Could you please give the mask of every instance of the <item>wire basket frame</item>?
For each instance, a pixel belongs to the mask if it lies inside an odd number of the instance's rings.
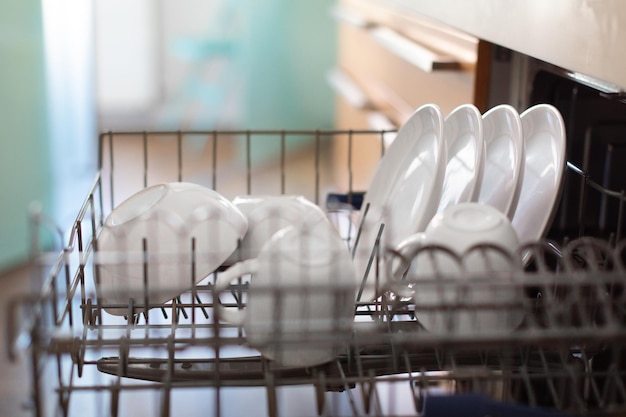
[[[471,394],[524,407],[528,414],[546,409],[579,415],[626,412],[625,368],[623,364],[624,326],[624,246],[619,226],[608,239],[586,238],[582,228],[577,236],[539,242],[520,248],[520,252],[531,259],[525,267],[512,268],[510,272],[459,277],[437,276],[420,280],[382,280],[388,270],[376,270],[380,280],[377,300],[356,302],[351,331],[338,324],[322,331],[284,333],[278,328],[266,344],[279,352],[326,344],[340,345],[335,359],[312,367],[281,366],[248,346],[245,328],[221,321],[215,302],[234,308],[244,308],[251,282],[244,278],[224,292],[215,293],[214,282],[221,269],[165,304],[152,304],[148,298],[117,305],[105,305],[97,296],[97,237],[109,212],[127,196],[158,181],[195,181],[216,190],[234,188],[238,194],[302,192],[329,212],[349,216],[358,211],[359,196],[355,171],[371,172],[374,168],[359,166],[363,146],[379,157],[384,154],[383,137],[388,131],[309,131],[110,132],[100,135],[100,169],[59,254],[40,253],[35,262],[46,269],[42,295],[14,302],[9,325],[10,354],[17,358],[20,346],[29,345],[33,370],[33,400],[35,415],[72,415],[89,398],[98,397],[100,415],[122,415],[131,408],[127,398],[150,398],[149,414],[168,415],[180,413],[190,392],[208,398],[212,415],[227,415],[237,409],[228,390],[247,389],[261,390],[267,415],[291,414],[281,397],[282,391],[306,386],[311,397],[312,415],[388,415],[426,413],[441,392],[454,395]],[[290,287],[259,287],[279,306],[282,298],[314,291],[327,292],[338,299],[347,288],[294,286]],[[576,167],[568,163],[568,180],[616,201],[621,222],[624,194],[601,188]],[[309,190],[291,189],[291,160],[305,154],[312,173]],[[116,171],[130,145],[141,150],[133,160],[134,177],[122,176]],[[372,248],[372,267],[379,268],[379,259],[395,259],[400,255],[380,246]],[[358,244],[359,225],[348,221],[344,237],[348,246]],[[343,172],[327,171],[338,141],[345,153],[339,164]],[[278,160],[269,192],[255,182]],[[275,143],[274,159],[255,153],[255,144]],[[445,331],[435,332],[424,317],[435,317]],[[494,316],[506,318],[507,325],[484,326]],[[424,247],[422,253],[447,252],[445,247]],[[123,308],[128,313],[113,317],[106,308]],[[501,249],[481,246],[475,250],[488,253]],[[415,253],[403,262],[410,262],[421,254]],[[221,165],[227,154],[231,165]],[[463,263],[463,258],[452,254],[456,262]],[[152,148],[166,148],[162,154]]]

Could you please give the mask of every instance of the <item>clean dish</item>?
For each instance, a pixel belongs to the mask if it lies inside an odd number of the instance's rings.
[[[466,202],[475,202],[478,197],[483,174],[484,144],[483,140],[482,119],[480,112],[474,105],[467,104],[456,107],[446,118],[444,125],[444,139],[447,157],[444,180],[437,213],[442,213],[448,206]]]
[[[397,137],[379,163],[365,197],[359,222],[360,234],[355,245],[354,258],[357,269],[358,288],[356,300],[371,300],[376,298],[376,274],[377,266],[369,262],[375,247],[382,227],[382,233],[379,246],[382,251],[388,247],[393,247],[408,236],[424,229],[436,211],[445,172],[445,149],[443,137],[443,118],[439,106],[428,104],[417,109],[399,130]]]
[[[241,195],[235,197],[232,202],[248,220],[248,229],[237,250],[225,261],[223,265],[230,265],[236,262],[256,257],[263,246],[278,231],[289,226],[305,223],[313,225],[328,224],[329,220],[325,212],[317,205],[302,196],[296,195]]]
[[[477,201],[495,207],[511,219],[516,208],[520,192],[523,173],[524,152],[522,127],[519,114],[512,106],[504,104],[492,108],[483,115],[483,133],[485,145],[485,159],[483,177],[479,195]]]
[[[95,278],[99,299],[111,315],[129,315],[128,308],[108,307],[113,304],[128,305],[131,298],[138,305],[157,306],[178,296],[192,287],[219,267],[234,251],[247,231],[247,221],[241,212],[227,199],[211,189],[192,183],[177,182],[160,184],[146,188],[125,200],[109,214],[97,239],[97,246],[94,258],[97,265]],[[143,312],[142,308],[135,308],[135,313]],[[196,244],[192,250],[192,240]]]
[[[230,323],[244,326],[247,344],[259,350],[265,357],[285,366],[312,366],[331,361],[343,350],[351,337],[354,312],[355,271],[353,262],[345,245],[330,223],[319,225],[303,224],[299,226],[290,226],[279,231],[265,244],[256,258],[237,263],[216,277],[214,294],[226,292],[231,281],[252,273],[244,309],[227,308],[220,303],[216,304],[219,317]]]
[[[438,256],[421,256],[415,259],[419,265],[411,264],[408,270],[409,277],[431,277],[438,275],[446,276],[459,273],[458,267],[462,266],[464,272],[475,274],[481,274],[487,271],[497,272],[515,269],[518,267],[515,257],[519,244],[517,234],[510,221],[501,211],[491,206],[475,202],[468,202],[451,206],[434,216],[424,232],[411,235],[398,245],[397,251],[404,256],[409,256],[421,247],[428,245],[436,245],[447,249],[459,256],[463,256],[462,265],[455,265],[443,262],[437,262]],[[500,259],[496,255],[490,260],[489,255],[478,252],[467,253],[476,245],[489,245],[497,247],[510,254],[511,258]],[[394,280],[406,274],[407,271],[397,268],[394,272]]]
[[[479,203],[469,202],[450,206],[444,212],[436,214],[424,232],[412,235],[398,246],[398,250],[411,264],[404,263],[394,271],[394,289],[415,300],[417,320],[428,330],[435,333],[472,334],[509,331],[518,326],[523,317],[521,311],[510,307],[524,295],[521,287],[514,285],[501,285],[502,281],[511,277],[510,272],[521,269],[521,263],[516,256],[519,244],[516,232],[507,216],[494,207]],[[484,305],[495,301],[502,304],[492,308]],[[479,283],[472,287],[471,282]]]
[[[554,106],[547,104],[539,104],[528,109],[521,114],[521,118],[524,140],[524,170],[518,204],[512,219],[512,223],[522,244],[539,240],[545,236],[555,214],[560,194],[564,171],[566,164],[566,134],[564,122],[560,113]]]
[[[389,146],[380,160],[374,172],[371,180],[366,191],[362,205],[363,209],[368,203],[373,207],[381,207],[388,203],[388,199],[392,191],[392,185],[396,179],[407,168],[404,162],[407,158],[407,154],[420,137],[433,125],[437,130],[437,125],[441,123],[443,118],[439,107],[434,104],[427,104],[417,109],[400,128],[393,142]],[[442,126],[441,126],[438,133],[441,134]]]

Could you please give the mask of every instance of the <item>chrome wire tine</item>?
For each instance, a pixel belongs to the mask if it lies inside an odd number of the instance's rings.
[[[246,168],[246,190],[247,194],[251,194],[252,178],[252,173],[251,150],[251,132],[247,130],[245,137],[245,146]]]
[[[348,173],[348,190],[349,194],[352,194],[353,190],[353,139],[354,133],[351,129],[348,133],[348,153],[347,157],[348,157],[347,163]]]
[[[142,318],[143,317],[145,325],[145,333],[146,337],[149,337],[149,315],[147,310],[144,310],[141,314]]]
[[[204,305],[205,305],[205,303],[201,298],[199,294],[196,294],[195,297],[197,304],[198,302],[199,307],[205,318],[206,319],[210,318],[207,310]]]
[[[196,238],[192,236],[191,243],[191,272],[190,276],[191,280],[190,284],[191,292],[191,314],[192,332],[192,336],[195,336],[196,324],[196,302],[198,298],[196,283]]]
[[[143,279],[144,311],[144,316],[146,321],[146,325],[149,325],[149,318],[147,313],[150,305],[149,300],[149,295],[148,262],[148,252],[147,239],[143,237],[142,242],[143,259],[142,266]]]
[[[384,415],[383,411],[382,410],[382,401],[381,401],[379,392],[377,388],[377,382],[374,375],[373,371],[370,371],[370,380],[373,387],[372,386],[373,399],[374,399],[373,403],[375,408],[375,414],[380,416]]]
[[[218,150],[217,144],[218,140],[218,132],[214,130],[211,134],[212,138],[212,158],[211,167],[212,177],[212,189],[217,191],[217,172]]]
[[[182,177],[183,177],[182,173],[183,159],[182,144],[183,142],[182,131],[178,130],[176,139],[177,145],[177,178],[178,182],[182,182]]]
[[[326,376],[325,372],[321,371],[315,373],[315,381],[313,385],[315,391],[316,405],[317,413],[321,416],[324,412],[326,405],[326,391],[325,389],[327,384],[326,380]]]
[[[119,403],[119,399],[121,388],[121,376],[117,376],[115,381],[111,382],[110,391],[111,395],[110,400],[110,409],[111,417],[119,417],[119,409],[120,405]]]
[[[376,389],[376,384],[374,378],[366,380],[362,380],[359,384],[362,397],[363,408],[366,414],[370,414],[371,407],[372,403],[372,400],[374,396],[374,392]],[[376,415],[382,415],[380,412]]]
[[[567,374],[567,379],[564,381],[571,383],[572,389],[575,392],[584,393],[588,383],[578,376],[586,372],[585,368],[586,364],[580,360],[574,362],[564,363],[564,368]],[[575,408],[582,409],[587,405],[582,395],[569,395],[571,401],[576,402]],[[570,384],[563,383],[564,387],[566,387]]]
[[[354,258],[356,254],[356,251],[358,247],[361,235],[370,206],[370,203],[368,202],[365,207],[361,218],[355,239],[354,245],[352,249],[352,258]]]
[[[280,193],[285,195],[285,190],[286,170],[285,165],[286,167],[286,133],[283,129],[280,134]]]
[[[168,354],[167,359],[167,367],[164,378],[162,382],[160,412],[161,417],[170,417],[171,399],[172,383],[175,370],[175,349],[174,336],[170,335],[167,339],[167,350]]]
[[[264,378],[266,383],[265,386],[266,395],[268,406],[268,416],[272,417],[276,417],[279,415],[278,410],[277,392],[276,387],[274,381],[274,377],[273,373],[269,370],[267,365],[265,368],[265,374]]]
[[[358,416],[359,412],[357,407],[356,402],[351,390],[342,366],[340,362],[336,360],[334,363],[337,370],[339,374],[340,378],[343,383],[344,387],[344,391],[347,395],[352,412],[354,416]]]
[[[385,226],[383,222],[380,224],[376,239],[376,240],[371,252],[365,272],[360,284],[357,294],[357,301],[360,301],[363,292],[370,272],[373,261],[378,257],[379,252],[380,240]],[[376,279],[376,292],[377,294],[379,286],[378,283],[378,264],[376,267],[375,281]]]
[[[604,408],[604,397],[599,386],[599,382],[597,377],[593,377],[593,372],[592,368],[595,364],[591,361],[596,355],[588,355],[587,351],[584,348],[581,353],[581,358],[585,366],[585,375],[589,376],[587,377],[585,382],[587,386],[585,391],[587,391],[585,399],[590,402],[594,402],[598,404],[601,408]],[[599,356],[596,360],[596,364],[600,361]],[[607,377],[607,374],[601,376]]]
[[[126,328],[126,334],[129,338],[132,330],[132,326],[135,324],[136,320],[135,311],[135,300],[132,298],[130,298],[127,305],[127,313],[124,317],[127,323]]]
[[[626,199],[626,195],[624,190],[620,190],[619,202],[617,219],[616,238],[617,242],[621,241],[622,237],[622,231],[624,220],[624,208]]]
[[[144,131],[142,136],[143,140],[143,186],[145,189],[148,185],[148,135],[146,131]]]
[[[171,326],[171,335],[174,336],[176,331],[176,327],[179,323],[180,319],[178,303],[176,298],[175,298],[171,300],[171,315],[172,313],[171,323],[170,328]]]
[[[554,404],[559,404],[560,398],[557,392],[557,389],[555,385],[554,379],[552,375],[549,371],[549,365],[543,349],[539,349],[538,351],[544,376],[545,376],[545,381],[547,384],[548,391],[552,400]]]
[[[114,153],[113,136],[113,132],[109,131],[108,135],[109,141],[108,140],[109,148],[109,181],[110,203],[110,211],[114,211],[113,210],[115,206],[114,195]]]
[[[314,171],[314,203],[319,206],[320,202],[320,133],[318,129],[315,133],[315,138]]]
[[[163,386],[160,391],[161,396],[160,406],[159,408],[160,412],[159,417],[170,417],[171,399],[171,394],[170,381],[166,379],[162,384]]]
[[[180,297],[176,297],[177,304],[182,306],[179,307],[178,307],[177,311],[180,312],[185,319],[188,319],[189,317],[184,307],[182,307],[183,302],[182,301]]]

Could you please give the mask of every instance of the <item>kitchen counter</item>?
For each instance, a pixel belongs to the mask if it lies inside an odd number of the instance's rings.
[[[620,89],[626,88],[626,59],[622,43],[626,38],[626,3],[622,0],[472,0],[440,0],[436,1],[414,0],[374,0],[374,2],[395,8],[402,13],[410,13],[442,23],[477,37],[570,70],[614,84]]]

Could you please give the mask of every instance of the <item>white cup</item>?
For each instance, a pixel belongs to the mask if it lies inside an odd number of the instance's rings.
[[[515,231],[507,217],[496,208],[478,203],[463,203],[451,206],[433,218],[424,232],[413,235],[401,242],[395,251],[403,255],[404,263],[401,267],[398,257],[393,260],[393,271],[394,283],[389,286],[400,296],[412,298],[415,303],[416,315],[421,324],[430,332],[441,333],[470,334],[509,331],[518,326],[523,316],[518,304],[523,296],[522,286],[513,282],[513,272],[521,269],[521,260],[517,252],[519,242]]]
[[[244,327],[248,345],[257,349],[267,358],[285,366],[313,366],[333,360],[349,341],[354,319],[355,270],[348,249],[330,224],[323,226],[310,227],[310,225],[290,226],[278,232],[264,245],[257,258],[247,260],[236,264],[217,276],[215,287],[216,294],[224,292],[233,280],[251,274],[245,309],[238,310],[217,305],[218,312],[221,319]]]
[[[264,244],[277,232],[288,226],[304,224],[316,225],[329,222],[325,212],[318,206],[304,197],[296,195],[242,195],[234,198],[232,202],[242,213],[246,217],[248,224],[248,229],[240,244],[239,248],[225,261],[225,265],[231,265],[236,262],[257,257]]]
[[[188,290],[215,270],[230,256],[247,230],[247,222],[244,216],[232,203],[215,191],[197,184],[177,182],[159,184],[144,189],[126,199],[109,214],[97,239],[97,249],[94,257],[96,264],[96,279],[98,295],[107,312],[117,315],[129,315],[128,307],[112,307],[111,304],[129,305],[129,300],[133,299],[135,304],[143,305],[147,302],[153,306],[161,304]],[[137,308],[134,313],[142,312],[144,308]]]

